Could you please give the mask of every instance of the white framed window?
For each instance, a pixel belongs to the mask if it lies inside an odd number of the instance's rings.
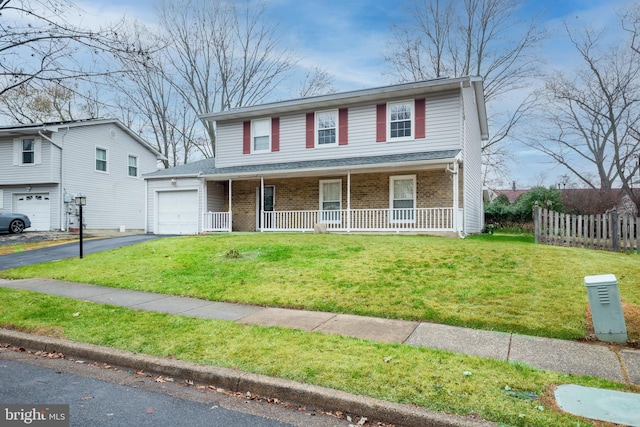
[[[316,146],[320,146],[333,145],[337,144],[338,116],[337,110],[316,112],[315,116],[316,120]]]
[[[35,164],[35,139],[22,139],[22,164]]]
[[[414,138],[414,101],[401,101],[387,104],[387,121],[388,125],[387,130],[387,140],[408,140]]]
[[[252,152],[269,152],[271,149],[271,119],[270,118],[266,119],[260,119],[251,121],[252,131]]]
[[[13,164],[17,166],[29,166],[39,164],[41,163],[41,138],[16,138],[14,141]]]
[[[416,191],[416,175],[404,175],[402,176],[390,176],[390,207],[391,211],[390,220],[393,223],[415,223]]]
[[[342,193],[342,179],[334,179],[332,180],[320,180],[320,223],[339,224],[341,223]]]
[[[107,149],[96,147],[96,152],[95,150],[96,155],[95,170],[101,172],[107,172],[107,160],[108,162],[107,155]]]
[[[130,155],[128,157],[128,176],[133,177],[138,177],[138,159],[136,156]]]

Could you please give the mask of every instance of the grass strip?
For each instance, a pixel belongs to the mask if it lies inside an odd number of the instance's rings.
[[[525,365],[399,344],[386,344],[346,337],[281,328],[243,325],[225,321],[208,320],[134,310],[25,291],[0,288],[0,326],[162,357],[172,357],[191,362],[229,368],[313,384],[399,403],[417,405],[434,410],[464,415],[477,414],[488,420],[512,426],[587,425],[584,421],[570,415],[553,412],[549,389],[554,385],[569,383],[595,387],[625,390],[624,385],[601,379],[542,371]]]

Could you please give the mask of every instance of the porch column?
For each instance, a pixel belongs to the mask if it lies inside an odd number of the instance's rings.
[[[459,202],[459,185],[458,178],[459,180],[458,173],[458,161],[454,159],[452,176],[453,184],[453,227],[455,232],[459,232],[458,216]]]
[[[348,170],[347,177],[347,232],[351,232],[351,194],[350,196],[351,190],[351,177],[350,170]]]
[[[228,231],[232,233],[232,179],[229,179],[228,198],[228,207],[229,205],[228,212]]]
[[[264,230],[264,176],[261,176],[261,182],[260,197],[259,204],[260,208],[259,212],[260,218],[258,222],[260,226],[260,231],[263,232]]]

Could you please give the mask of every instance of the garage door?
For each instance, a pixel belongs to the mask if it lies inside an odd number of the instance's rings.
[[[198,234],[198,197],[196,189],[187,191],[169,191],[157,193],[157,217],[158,221],[157,234]]]
[[[31,226],[27,231],[47,231],[51,229],[50,201],[48,193],[35,194],[23,194],[15,195],[15,212],[24,214],[28,216],[31,222]]]

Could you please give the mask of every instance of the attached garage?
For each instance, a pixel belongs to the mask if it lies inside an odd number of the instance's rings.
[[[28,216],[31,222],[31,226],[27,231],[49,231],[51,228],[50,198],[48,193],[30,194],[19,194],[15,195],[14,211]]]
[[[180,190],[178,191],[157,191],[156,213],[157,223],[156,234],[198,234],[198,190]]]

